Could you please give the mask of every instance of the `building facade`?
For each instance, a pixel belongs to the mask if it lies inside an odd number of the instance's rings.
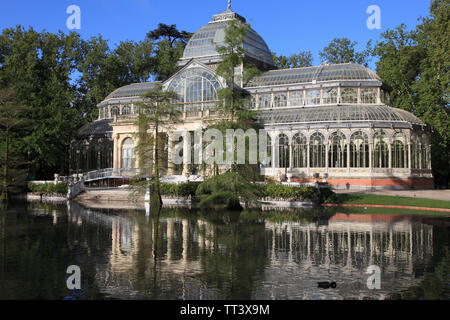
[[[272,55],[266,43],[254,30],[250,29],[244,40],[245,61],[236,71],[236,79],[241,89],[249,93],[248,108],[258,110],[258,119],[268,133],[268,152],[273,160],[260,165],[260,172],[269,179],[297,182],[310,182],[324,179],[335,188],[416,188],[432,187],[430,128],[411,113],[390,106],[389,93],[391,89],[372,71],[358,64],[338,64],[289,69],[277,69],[273,62]],[[135,122],[140,110],[135,103],[141,100],[140,95],[160,83],[164,89],[177,92],[182,109],[182,122],[166,129],[167,155],[171,154],[173,143],[170,135],[173,130],[190,132],[203,129],[222,117],[217,111],[218,91],[226,87],[225,81],[214,72],[221,59],[215,48],[223,44],[226,27],[232,18],[245,22],[245,18],[228,9],[212,17],[212,21],[200,29],[191,37],[179,62],[180,70],[164,82],[149,82],[132,84],[116,89],[98,105],[99,115],[97,120],[80,129],[80,135],[73,141],[72,156],[72,168],[78,171],[86,171],[104,168],[134,168],[138,162],[135,153],[137,128]],[[198,166],[185,164],[177,167],[167,165],[166,175],[209,174]],[[261,72],[245,84],[241,76],[248,63],[257,66]],[[184,143],[187,147],[194,142],[186,138]]]

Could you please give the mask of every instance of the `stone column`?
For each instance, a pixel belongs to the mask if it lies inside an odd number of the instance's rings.
[[[190,146],[191,141],[190,136],[190,132],[186,131],[183,137],[183,170],[182,175],[186,175],[190,173],[190,163],[192,162],[191,155],[191,144]]]
[[[168,136],[168,175],[174,175],[175,171],[175,164],[174,164],[172,155],[173,151],[173,143],[174,145],[172,138],[173,138],[172,134],[168,133],[167,132]]]
[[[373,142],[369,142],[369,167],[372,171],[373,167],[373,159],[374,155],[373,148]]]
[[[118,157],[118,144],[119,146],[118,140],[119,138],[117,134],[116,134],[114,135],[113,136],[114,145],[113,148],[113,168],[115,169],[119,168]]]

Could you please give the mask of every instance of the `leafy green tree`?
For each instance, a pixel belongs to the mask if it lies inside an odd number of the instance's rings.
[[[371,41],[368,42],[364,51],[360,52],[356,51],[355,46],[359,43],[353,42],[347,38],[334,38],[329,45],[319,52],[319,55],[322,61],[333,64],[348,63],[354,63],[361,64],[367,67],[371,54]]]
[[[159,177],[160,171],[160,158],[161,146],[163,142],[160,136],[163,128],[167,129],[174,124],[181,121],[181,112],[179,106],[174,102],[178,97],[176,93],[172,91],[164,91],[161,85],[157,85],[148,91],[141,96],[144,101],[136,103],[140,109],[140,113],[137,120],[138,132],[138,138],[137,151],[141,164],[141,168],[153,161],[153,178],[149,186],[147,182],[136,184],[137,188],[146,188],[151,187],[151,203],[153,207],[161,207],[162,203]]]
[[[239,86],[239,79],[243,84],[260,72],[253,64],[245,60],[245,52],[243,46],[245,36],[250,28],[250,26],[236,19],[232,19],[225,30],[224,45],[217,46],[216,50],[220,55],[222,60],[217,67],[216,73],[225,79],[227,87],[218,92],[220,102],[218,107],[222,111],[234,121],[237,118],[248,117],[249,113],[245,106],[244,100],[247,96]],[[241,74],[236,74],[237,67],[241,69]]]
[[[400,108],[413,113],[432,128],[432,167],[436,185],[449,185],[450,175],[450,130],[449,107],[449,82],[450,48],[449,44],[450,32],[447,24],[450,19],[450,11],[449,1],[432,1],[430,8],[430,16],[423,19],[421,24],[417,26],[415,30],[408,31],[404,23],[392,30],[388,30],[381,35],[381,39],[375,46],[374,55],[378,56],[377,72],[384,81],[392,87],[391,98],[394,107]]]
[[[297,54],[292,54],[292,55],[288,57],[283,55],[279,55],[279,56],[274,53],[272,53],[273,58],[274,62],[278,68],[283,69],[295,68],[308,67],[313,65],[313,60],[312,53],[309,51],[302,51]]]
[[[13,88],[0,89],[0,135],[1,139],[0,146],[1,153],[0,158],[0,164],[2,169],[0,175],[1,179],[0,194],[0,201],[8,201],[10,192],[16,192],[26,185],[27,172],[26,167],[26,162],[18,151],[17,146],[18,142],[27,139],[19,134],[31,125],[28,119],[29,109],[17,103],[17,99]]]
[[[146,38],[148,40],[156,42],[155,54],[156,64],[156,68],[155,72],[156,80],[165,80],[175,73],[178,69],[177,64],[178,60],[182,57],[187,42],[192,35],[192,33],[185,31],[179,31],[174,24],[170,25],[159,23],[157,28],[147,33]]]
[[[19,145],[20,151],[29,158],[33,160],[31,164],[31,171],[40,177],[50,177],[56,172],[63,172],[68,165],[67,154],[70,139],[78,126],[77,118],[77,111],[73,104],[75,98],[76,86],[71,80],[72,74],[75,70],[79,45],[79,36],[74,33],[66,35],[61,32],[54,34],[46,32],[38,33],[31,28],[27,31],[19,26],[15,28],[5,29],[0,36],[0,88],[15,86],[18,104],[29,106],[30,110],[28,117],[35,125],[34,130],[26,134],[28,143]]]

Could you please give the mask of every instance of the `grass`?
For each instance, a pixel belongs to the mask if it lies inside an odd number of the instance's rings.
[[[382,195],[364,194],[336,194],[337,198],[336,203],[343,204],[357,204],[380,205],[394,205],[407,206],[420,207],[437,208],[441,208],[450,209],[450,201],[430,199],[421,198],[403,197]]]

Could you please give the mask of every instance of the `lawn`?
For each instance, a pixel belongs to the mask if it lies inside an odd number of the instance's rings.
[[[439,200],[420,198],[405,197],[391,196],[382,195],[364,194],[336,194],[337,198],[337,203],[342,204],[357,204],[380,205],[392,205],[409,206],[418,207],[441,208],[450,209],[450,201]]]

